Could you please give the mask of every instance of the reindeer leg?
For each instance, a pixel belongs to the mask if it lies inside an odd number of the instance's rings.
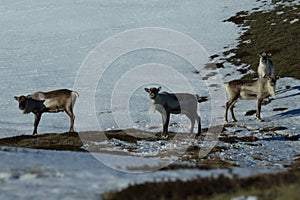
[[[37,135],[37,131],[38,125],[40,121],[42,113],[34,113],[34,126],[33,135]]]
[[[197,114],[198,127],[198,131],[196,135],[196,137],[199,137],[201,133],[201,119],[199,115]]]
[[[256,116],[256,120],[261,122],[262,121],[263,121],[260,116],[261,110],[261,106],[263,99],[259,98],[257,101],[257,105]]]
[[[235,117],[234,110],[233,111],[234,107],[234,106],[237,100],[235,100],[231,103],[230,108],[231,113],[232,117],[232,121],[234,122],[238,122],[237,121]]]
[[[195,123],[195,119],[196,121],[195,117],[189,117],[191,122],[191,125],[190,134],[193,134],[194,127]]]
[[[186,114],[186,116],[190,119],[191,123],[190,135],[191,133],[192,135],[194,128],[195,122],[197,114],[198,113],[193,113],[195,114]]]
[[[74,132],[74,121],[75,117],[73,113],[72,108],[69,108],[65,109],[65,111],[68,115],[70,118],[70,127],[69,132]]]
[[[170,117],[170,113],[165,113],[167,112],[163,113],[162,112],[163,127],[163,133],[166,137],[168,134],[168,128]]]
[[[237,99],[237,97],[233,98],[230,98],[227,102],[226,104],[225,117],[224,116],[225,120],[223,121],[228,122],[228,109],[230,109],[231,114],[233,122],[236,122],[237,121],[234,114],[233,107],[234,109],[234,104],[236,103]]]
[[[226,102],[226,107],[225,111],[224,120],[227,124],[228,122],[228,112],[229,106],[229,102],[230,101]]]

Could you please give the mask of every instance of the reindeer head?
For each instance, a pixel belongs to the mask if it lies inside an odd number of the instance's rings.
[[[18,100],[19,105],[19,109],[21,110],[23,114],[27,113],[25,109],[26,109],[27,99],[26,97],[22,95],[22,96],[19,97],[15,96],[14,98],[17,102]]]
[[[152,87],[154,88],[145,88],[145,92],[146,90],[147,94],[148,92],[151,99],[155,99],[155,98],[157,94],[157,92],[158,94],[161,89],[161,87],[156,88]]]
[[[44,107],[43,102],[45,101],[43,100],[38,100],[32,99],[29,95],[27,96],[23,96],[23,95],[19,97],[15,96],[14,98],[19,104],[19,108],[23,114],[28,114],[28,113],[36,111],[38,109],[36,109],[37,107],[43,109]]]
[[[270,59],[272,55],[273,54],[264,52],[257,55],[260,57],[260,61],[264,63],[266,63],[268,59]]]

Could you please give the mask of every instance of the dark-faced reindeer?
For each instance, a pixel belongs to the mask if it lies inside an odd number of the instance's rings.
[[[32,94],[25,96],[13,97],[18,101],[19,105],[19,109],[21,110],[23,114],[27,114],[31,112],[34,113],[35,118],[34,122],[34,126],[33,135],[36,135],[39,122],[43,113],[46,112],[54,113],[61,112],[66,112],[70,118],[70,127],[69,132],[74,132],[74,121],[75,117],[73,113],[73,107],[75,103],[78,93],[67,89],[62,89],[48,92],[36,92]]]
[[[258,71],[258,75],[260,78],[268,76],[275,76],[275,71],[274,66],[270,58],[271,56],[271,54],[269,53],[260,53],[259,55],[258,53],[259,58],[259,62]]]
[[[242,99],[257,99],[257,103],[256,118],[258,121],[262,121],[260,116],[261,110],[261,106],[263,99],[268,97],[271,96],[275,99],[275,92],[276,78],[272,77],[268,77],[264,78],[260,78],[256,80],[234,80],[224,84],[229,99],[226,104],[225,118],[225,122],[229,122],[227,117],[228,113],[228,109],[230,109],[232,117],[233,122],[237,121],[235,117],[233,109],[236,102],[239,98]]]
[[[191,123],[191,128],[190,133],[193,133],[194,126],[196,119],[198,123],[198,131],[196,136],[199,136],[201,132],[201,124],[200,117],[197,112],[197,106],[198,100],[200,103],[201,99],[197,96],[199,95],[194,95],[186,93],[173,93],[161,92],[160,94],[161,87],[158,88],[145,88],[145,91],[150,94],[149,95],[153,105],[157,111],[161,113],[163,124],[163,132],[164,136],[168,136],[168,127],[170,118],[170,114],[184,114],[190,119]]]

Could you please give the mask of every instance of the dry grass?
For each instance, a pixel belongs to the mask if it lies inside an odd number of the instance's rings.
[[[139,199],[172,199],[176,200],[183,199],[231,199],[231,198],[243,195],[251,195],[256,196],[260,199],[298,199],[300,193],[298,189],[299,185],[300,171],[296,170],[283,173],[269,174],[244,178],[228,178],[222,175],[217,178],[198,178],[194,180],[184,181],[176,180],[178,181],[153,182],[149,182],[137,185],[131,185],[126,189],[116,192],[109,192],[103,195],[103,199],[108,200],[121,199],[125,200],[128,199],[132,200]]]
[[[299,4],[295,6],[289,6],[277,5],[275,9],[269,12],[255,12],[249,15],[245,12],[240,12],[236,14],[236,16],[230,18],[226,21],[231,21],[241,27],[251,27],[240,36],[237,48],[225,52],[224,55],[228,55],[232,53],[236,54],[226,60],[237,66],[244,64],[247,66],[250,65],[250,69],[256,72],[258,65],[258,58],[257,54],[266,51],[272,53],[272,60],[275,66],[276,74],[282,77],[292,77],[300,79],[300,65],[299,67],[300,59],[299,55],[300,49],[300,44],[299,40],[300,36],[300,21],[293,23],[289,23],[295,19],[299,19],[300,6]],[[245,75],[245,77],[250,78],[257,77],[257,73]],[[280,1],[272,1],[275,3]]]
[[[35,136],[29,135],[24,135],[16,136],[8,138],[4,138],[0,139],[0,146],[7,146],[20,147],[27,148],[40,149],[57,150],[78,151],[85,151],[81,148],[83,144],[79,137],[77,133],[72,133],[54,134],[50,133],[48,134],[43,134]]]
[[[117,130],[101,132],[90,132],[92,131],[87,132],[75,133],[77,132],[71,133],[55,133],[39,134],[34,136],[32,135],[23,135],[15,136],[7,138],[0,138],[0,146],[7,146],[29,148],[37,149],[54,150],[77,151],[86,151],[81,147],[87,142],[91,141],[96,142],[100,142],[106,140],[112,139],[113,138],[125,141],[131,143],[135,143],[139,140],[155,140],[155,137],[152,137],[150,133],[132,129],[133,130]]]

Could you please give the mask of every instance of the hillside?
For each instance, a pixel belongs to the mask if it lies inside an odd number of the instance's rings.
[[[234,23],[241,27],[244,31],[241,35],[238,42],[237,48],[226,50],[223,56],[227,57],[226,61],[236,66],[245,66],[242,72],[247,74],[243,78],[250,78],[257,77],[256,71],[258,64],[258,59],[257,54],[266,51],[272,53],[276,71],[276,74],[282,77],[292,77],[300,80],[300,56],[299,58],[300,46],[299,40],[300,32],[300,23],[299,19],[300,5],[295,3],[287,4],[288,0],[272,0],[274,9],[259,11],[256,7],[250,12],[239,12],[234,16],[226,20]],[[109,192],[104,195],[104,199],[138,199],[142,198],[155,199],[180,199],[184,198],[195,199],[231,199],[237,197],[241,197],[238,199],[246,199],[254,196],[254,199],[298,199],[300,193],[297,189],[299,186],[298,177],[299,179],[299,155],[294,158],[294,164],[285,167],[298,169],[298,170],[281,173],[274,175],[264,175],[243,179],[237,178],[231,179],[224,177],[204,179],[200,178],[190,181],[168,181],[161,183],[155,182],[133,185],[121,191]],[[264,128],[260,129],[263,135],[266,134],[277,135],[275,126],[273,130],[268,130]],[[245,122],[242,126],[247,129],[252,131],[250,135],[254,134],[250,127],[254,124],[246,124],[250,122]],[[242,154],[242,148],[238,144],[236,154]],[[299,109],[295,109],[295,116],[299,115]],[[249,158],[248,154],[252,152],[248,151],[243,155]],[[257,157],[259,163],[266,160]],[[227,131],[226,137],[235,129]],[[239,134],[240,130],[236,130],[233,135]],[[298,90],[299,86],[294,86],[296,93]],[[298,92],[292,96],[299,96]],[[299,137],[295,137],[296,141],[299,141]],[[297,128],[295,133],[300,133]],[[253,72],[249,73],[250,69]]]
[[[276,74],[282,77],[292,77],[300,79],[300,66],[299,68],[300,59],[299,55],[300,49],[300,41],[299,43],[300,35],[300,23],[299,19],[300,5],[296,3],[286,3],[294,1],[282,0],[272,0],[274,8],[272,10],[256,11],[260,8],[254,8],[251,13],[242,11],[237,13],[236,15],[226,20],[234,23],[241,27],[244,31],[239,38],[239,43],[237,47],[224,52],[224,56],[233,55],[228,57],[227,61],[237,66],[241,65],[248,66],[248,68],[255,72],[246,76],[247,77],[257,77],[256,73],[259,60],[257,54],[266,51],[272,53],[272,60],[275,65]],[[269,6],[265,9],[271,9]]]

